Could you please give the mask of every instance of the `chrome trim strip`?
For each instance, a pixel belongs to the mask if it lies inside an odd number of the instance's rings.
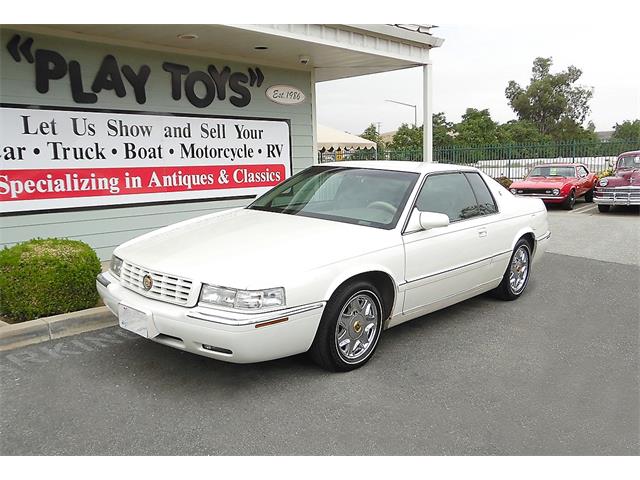
[[[540,241],[545,240],[551,237],[551,233],[549,230],[547,233],[537,238],[536,237],[536,242]]]
[[[568,197],[559,195],[557,196],[542,194],[521,194],[519,193],[514,196],[528,198],[536,198],[544,200],[564,200]]]
[[[309,304],[301,306],[263,313],[245,314],[236,315],[236,317],[224,316],[224,314],[229,312],[202,307],[190,310],[187,314],[188,317],[220,324],[234,326],[243,326],[256,324],[278,319],[289,316],[308,312],[324,307],[327,302],[318,302],[320,303]]]
[[[108,287],[108,284],[109,286],[111,282],[101,273],[97,276],[96,281],[98,282],[105,287]]]
[[[613,198],[600,198],[594,197],[594,202],[597,204],[616,206],[631,206],[640,205],[640,198],[634,198],[624,199],[619,197]]]
[[[419,277],[403,283],[398,286],[405,285],[433,277],[451,272],[460,269],[495,258],[508,253],[512,253],[512,250],[507,250],[484,258],[455,267],[443,270],[433,273]]]
[[[412,315],[421,310],[424,310],[437,303],[449,300],[456,297],[465,295],[475,290],[482,290],[485,286],[493,283],[499,280],[501,277],[498,279],[494,279],[463,291],[456,293],[448,295],[445,297],[434,301],[427,304],[415,307],[410,310],[404,311],[399,314],[400,317],[410,315]]]

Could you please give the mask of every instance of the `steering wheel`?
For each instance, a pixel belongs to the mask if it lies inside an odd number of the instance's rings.
[[[397,210],[393,205],[387,202],[383,201],[374,201],[367,206],[367,208],[376,208],[387,211],[393,215],[395,215],[395,214]]]

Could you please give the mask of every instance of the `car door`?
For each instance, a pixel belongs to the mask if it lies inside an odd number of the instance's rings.
[[[590,188],[590,182],[588,176],[588,172],[584,166],[580,165],[576,167],[578,177],[579,187],[578,195],[581,196],[585,194]]]
[[[491,242],[493,225],[486,220],[494,213],[498,213],[495,202],[483,181],[477,173],[472,173],[473,178],[462,172],[429,174],[416,198],[415,206],[418,210],[447,214],[450,220],[450,225],[443,227],[404,233],[403,238],[405,253],[405,295],[403,307],[403,313],[407,314],[425,309],[430,305],[471,290],[488,281],[490,276],[490,262],[496,248]],[[482,182],[487,195],[482,201],[487,205],[480,205],[469,179],[474,182]]]

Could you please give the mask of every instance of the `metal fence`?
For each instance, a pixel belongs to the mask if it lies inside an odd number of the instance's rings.
[[[530,169],[537,164],[554,162],[563,163],[577,162],[585,164],[590,171],[598,172],[607,168],[621,152],[640,149],[640,141],[630,141],[580,142],[572,141],[537,144],[512,144],[439,147],[434,149],[433,158],[434,162],[473,166],[483,171],[494,178],[503,176],[513,179],[524,178]],[[338,160],[395,160],[422,161],[422,150],[387,150],[380,152],[373,150],[356,150],[351,152],[320,152],[318,160],[321,163]]]

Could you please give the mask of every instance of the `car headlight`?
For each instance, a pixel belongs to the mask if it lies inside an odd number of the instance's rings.
[[[605,187],[608,183],[608,179],[606,178],[599,180],[599,185],[603,187]]]
[[[204,284],[201,291],[200,302],[229,308],[244,309],[256,309],[277,307],[285,305],[285,293],[284,288],[275,288],[263,290],[239,290],[222,287],[213,286]]]
[[[513,188],[509,190],[511,191],[510,192],[515,195],[517,192],[518,191],[514,188]]]
[[[120,276],[123,260],[120,258],[114,255],[112,255],[110,266],[110,271],[115,275],[119,277]]]
[[[557,196],[558,194],[559,196],[560,190],[558,189],[553,189],[552,191],[553,195]]]

